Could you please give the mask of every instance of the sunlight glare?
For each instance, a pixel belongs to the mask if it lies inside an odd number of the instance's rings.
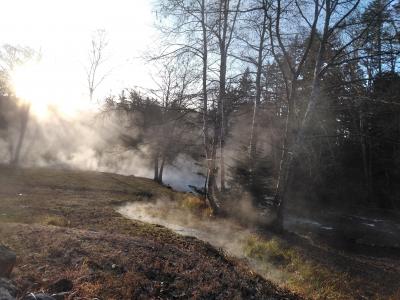
[[[31,111],[38,119],[45,119],[54,114],[65,116],[73,116],[79,109],[80,103],[79,99],[68,99],[68,96],[63,91],[68,83],[68,79],[60,72],[41,62],[33,61],[17,67],[12,74],[12,83],[15,95],[23,102],[30,103],[31,107]]]

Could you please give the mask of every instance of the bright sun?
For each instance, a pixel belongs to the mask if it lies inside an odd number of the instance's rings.
[[[49,85],[48,74],[45,69],[41,67],[39,63],[28,63],[20,66],[15,69],[12,75],[12,81],[16,96],[23,101],[31,104],[31,110],[36,116],[41,118],[47,116],[52,105],[51,96],[48,91]]]
[[[82,106],[82,100],[70,95],[65,91],[68,87],[69,81],[62,72],[43,63],[35,61],[16,67],[12,75],[12,83],[16,96],[24,102],[30,103],[31,107],[31,112],[38,118],[45,119],[55,114],[65,116],[74,116]]]

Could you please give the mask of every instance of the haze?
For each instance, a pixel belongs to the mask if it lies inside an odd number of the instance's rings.
[[[110,5],[110,1],[61,1],[41,0],[37,1],[11,0],[2,2],[2,9],[4,13],[0,21],[0,44],[8,43],[12,45],[29,46],[39,53],[41,57],[40,61],[36,64],[32,62],[18,71],[15,87],[18,94],[26,98],[41,96],[41,104],[33,107],[39,115],[45,115],[45,104],[60,106],[66,114],[71,115],[75,110],[92,108],[96,106],[89,102],[85,74],[85,67],[87,63],[92,35],[95,30],[102,29],[106,31],[109,44],[105,54],[107,58],[102,67],[104,73],[110,71],[105,81],[96,92],[96,99],[103,98],[110,93],[132,85],[147,86],[151,84],[149,72],[140,58],[155,39],[155,31],[153,27],[153,16],[150,1],[139,1],[117,0]]]
[[[2,1],[0,24],[0,300],[109,299],[400,299],[400,0],[207,0],[31,1]]]

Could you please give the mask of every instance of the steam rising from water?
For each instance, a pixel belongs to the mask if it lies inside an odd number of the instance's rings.
[[[251,230],[243,227],[229,220],[218,219],[209,219],[205,220],[197,216],[190,213],[186,213],[175,203],[165,199],[154,202],[140,202],[129,204],[118,209],[118,212],[129,218],[153,224],[158,224],[166,227],[182,235],[195,237],[208,242],[218,248],[222,248],[231,254],[240,257],[244,257],[241,246],[246,238],[251,235]]]
[[[217,248],[222,250],[229,255],[242,259],[253,269],[265,278],[281,284],[285,282],[287,275],[268,262],[261,262],[249,257],[246,253],[245,247],[248,240],[257,234],[255,229],[245,227],[232,220],[219,218],[203,218],[189,212],[181,208],[177,202],[173,202],[166,199],[159,199],[154,202],[136,202],[127,204],[117,209],[118,212],[124,216],[131,219],[164,226],[183,236],[191,236],[207,242]]]

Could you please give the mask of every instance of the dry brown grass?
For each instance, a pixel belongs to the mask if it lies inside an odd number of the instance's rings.
[[[252,273],[240,264],[234,262],[208,245],[195,239],[182,237],[162,227],[129,220],[118,214],[113,208],[128,201],[149,201],[160,198],[166,198],[180,201],[189,195],[174,192],[147,179],[101,173],[39,169],[29,169],[13,170],[0,167],[0,241],[16,251],[18,258],[18,263],[13,273],[13,277],[20,289],[20,295],[29,292],[46,291],[50,283],[58,279],[67,278],[73,281],[74,287],[70,298],[94,299],[169,299],[174,298],[213,299],[262,299],[271,296],[297,298],[289,293],[276,288],[273,284]],[[201,205],[197,199],[191,198],[185,202],[189,210]]]
[[[313,253],[306,248],[302,248],[281,237],[273,237],[267,238],[254,235],[245,241],[245,255],[254,260],[260,273],[267,273],[283,286],[298,294],[314,299],[400,299],[399,291],[395,291],[400,278],[398,271],[399,265],[392,265],[390,259],[378,259],[363,257],[353,257],[330,250]],[[387,266],[392,267],[386,271]],[[340,261],[345,258],[345,262]]]
[[[182,210],[197,214],[201,217],[209,214],[202,200],[190,194],[178,193],[146,179],[105,173],[35,169],[12,170],[0,167],[0,241],[12,247],[18,253],[18,264],[13,274],[22,294],[26,292],[46,290],[50,282],[62,278],[71,279],[74,284],[73,297],[110,299],[187,298],[210,298],[233,299],[266,298],[270,295],[291,295],[259,277],[206,244],[195,239],[182,237],[160,226],[128,220],[112,209],[129,201],[152,201],[158,199],[171,199],[179,203]],[[387,259],[368,260],[363,257],[349,257],[344,254],[325,251],[312,251],[283,237],[267,239],[255,237],[246,241],[246,254],[256,260],[258,269],[268,271],[279,270],[284,280],[276,280],[289,289],[307,297],[317,299],[356,299],[362,296],[367,299],[400,299],[397,280],[400,276],[400,266]]]

